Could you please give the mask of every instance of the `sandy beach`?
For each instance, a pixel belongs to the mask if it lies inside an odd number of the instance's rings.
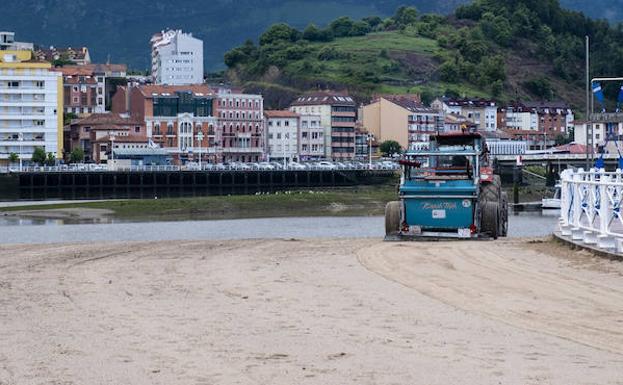
[[[448,384],[623,384],[623,263],[601,259],[547,241],[522,239],[488,242],[383,243],[376,239],[193,241],[27,245],[0,245],[0,384]]]

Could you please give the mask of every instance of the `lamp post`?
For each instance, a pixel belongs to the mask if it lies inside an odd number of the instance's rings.
[[[199,145],[198,151],[199,155],[199,168],[201,171],[202,167],[202,155],[201,151],[202,147],[202,142],[204,138],[202,131],[199,131],[197,135],[196,136],[197,141],[198,139]]]
[[[22,155],[23,137],[23,133],[19,133],[18,135],[19,147],[19,171],[22,172],[22,168],[23,164],[22,159]]]
[[[286,166],[286,138],[288,137],[289,140],[289,136],[287,132],[284,132],[282,138],[283,138],[282,142],[283,154],[283,167],[285,170]]]
[[[110,134],[111,146],[111,166],[114,167],[114,142],[116,138],[114,134],[112,134],[111,136]]]
[[[367,135],[367,136],[369,147],[369,169],[372,170],[372,142],[374,139],[374,135],[370,134]]]

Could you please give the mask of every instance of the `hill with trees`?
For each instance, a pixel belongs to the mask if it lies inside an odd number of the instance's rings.
[[[421,14],[415,7],[399,7],[390,18],[366,17],[356,20],[346,16],[337,18],[323,28],[311,24],[301,30],[282,23],[273,25],[260,35],[257,44],[250,40],[226,53],[224,57],[230,79],[252,91],[263,91],[270,105],[277,107],[285,106],[293,96],[305,90],[326,88],[347,89],[357,97],[365,98],[374,93],[394,93],[421,92],[424,100],[440,94],[479,97],[491,97],[503,100],[520,99],[563,99],[578,107],[584,104],[584,35],[592,37],[592,73],[606,75],[623,74],[623,28],[620,24],[615,27],[603,20],[593,20],[578,12],[563,9],[557,0],[477,0],[472,3],[458,7],[452,15]],[[605,92],[617,94],[614,85]]]
[[[357,19],[370,15],[389,16],[401,5],[414,6],[422,12],[433,12],[445,15],[452,13],[455,8],[469,0],[297,0],[178,0],[174,1],[156,0],[82,0],[76,1],[54,0],[7,0],[2,2],[0,21],[3,30],[16,31],[19,41],[30,41],[43,46],[88,46],[94,61],[105,62],[109,57],[113,62],[126,63],[133,69],[150,69],[149,40],[152,34],[166,28],[181,28],[204,40],[206,70],[223,69],[222,56],[226,51],[250,38],[254,38],[273,23],[286,22],[301,30],[310,22],[323,26],[337,17],[342,15]],[[592,17],[623,21],[623,0],[562,0],[562,4],[575,10],[583,11]]]

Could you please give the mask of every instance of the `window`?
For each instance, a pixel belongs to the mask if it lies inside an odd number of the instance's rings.
[[[302,132],[302,138],[306,139],[308,136],[308,132]]]
[[[36,81],[35,83],[35,87],[40,88],[44,88],[44,81]]]
[[[7,82],[8,89],[9,88],[18,88],[19,86],[19,81],[11,81]]]
[[[277,133],[277,139],[281,139],[281,133]]]
[[[38,120],[34,121],[35,125],[38,126],[43,126],[45,125],[45,121],[41,120]]]
[[[141,127],[139,126],[135,126],[134,132],[136,133],[140,133],[140,131]]]
[[[287,120],[285,121],[284,122],[284,126],[287,126],[285,127],[289,126],[289,121]]]
[[[160,135],[160,126],[159,124],[155,124],[154,127],[154,134],[156,135]]]

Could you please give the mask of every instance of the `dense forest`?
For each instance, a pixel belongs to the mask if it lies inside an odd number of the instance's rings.
[[[283,23],[273,25],[260,35],[257,44],[250,40],[226,53],[224,57],[230,79],[250,89],[264,91],[272,104],[283,105],[295,94],[303,90],[317,88],[344,88],[363,98],[377,92],[422,92],[425,100],[440,94],[492,97],[503,100],[519,99],[564,99],[577,106],[583,102],[584,56],[584,35],[592,38],[592,74],[606,75],[623,74],[623,25],[611,26],[607,21],[591,19],[579,12],[563,9],[557,0],[477,0],[473,3],[458,7],[453,15],[422,14],[414,7],[399,7],[391,17],[384,18],[373,16],[355,20],[345,16],[337,18],[323,28],[310,24],[302,31]],[[605,89],[608,94],[617,93],[613,85]]]

